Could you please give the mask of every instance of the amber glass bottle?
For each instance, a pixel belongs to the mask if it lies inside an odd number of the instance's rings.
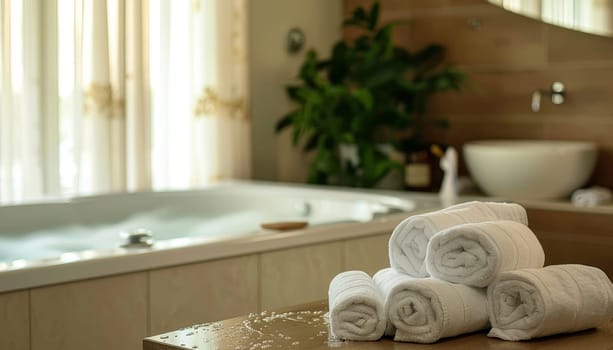
[[[405,157],[404,174],[404,189],[412,191],[422,191],[431,192],[439,190],[442,180],[443,173],[440,169],[439,162],[444,153],[443,147],[436,144],[429,144],[418,147],[414,147],[406,151]]]

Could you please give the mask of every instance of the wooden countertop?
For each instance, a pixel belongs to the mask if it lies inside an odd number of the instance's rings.
[[[395,342],[390,339],[384,339],[374,342],[329,341],[327,328],[324,316],[327,311],[327,302],[320,302],[303,305],[272,312],[263,312],[212,323],[197,325],[143,339],[143,350],[172,350],[181,349],[218,350],[301,349],[319,350],[333,348],[374,350],[393,349],[415,349],[444,350],[457,349],[526,350],[613,350],[613,320],[604,327],[570,334],[548,337],[530,341],[510,342],[486,337],[486,331],[445,339],[430,345]]]

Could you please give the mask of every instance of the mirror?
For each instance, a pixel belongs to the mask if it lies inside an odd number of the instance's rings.
[[[605,36],[613,37],[613,0],[487,0],[493,4],[499,6],[507,10],[555,25],[584,32]]]

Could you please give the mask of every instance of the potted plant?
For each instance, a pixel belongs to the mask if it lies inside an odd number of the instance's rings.
[[[413,147],[423,147],[423,129],[429,126],[446,127],[446,120],[429,120],[426,114],[426,104],[428,97],[437,92],[459,89],[466,76],[453,66],[444,63],[444,49],[439,45],[430,45],[416,52],[393,45],[392,34],[395,23],[379,24],[380,4],[376,2],[368,9],[357,7],[343,24],[347,27],[359,27],[360,33],[352,42],[341,41],[335,44],[329,59],[320,59],[315,51],[309,50],[298,74],[298,82],[286,87],[287,96],[296,104],[296,108],[281,118],[276,125],[277,132],[287,128],[292,128],[292,139],[295,146],[301,145],[305,152],[315,152],[308,179],[310,183],[360,187],[373,187],[391,171],[402,168],[402,163],[392,159],[384,145],[389,145],[404,152]]]

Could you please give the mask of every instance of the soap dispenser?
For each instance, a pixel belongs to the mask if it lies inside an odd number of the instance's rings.
[[[444,207],[446,207],[456,203],[458,194],[457,182],[458,172],[458,160],[457,151],[451,146],[446,149],[444,156],[440,159],[440,167],[444,173],[443,179],[439,195],[441,201]]]

